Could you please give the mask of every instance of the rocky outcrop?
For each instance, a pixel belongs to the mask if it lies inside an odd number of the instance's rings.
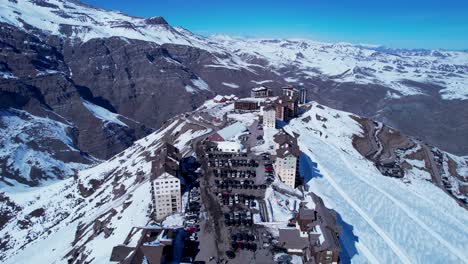
[[[411,181],[411,170],[415,169],[427,172],[429,176],[426,180],[430,181],[435,185],[441,188],[454,198],[464,208],[468,209],[468,194],[466,186],[468,185],[468,175],[461,176],[459,171],[464,171],[467,166],[467,161],[462,158],[452,156],[415,138],[406,135],[388,126],[368,118],[362,118],[354,116],[353,118],[360,124],[363,131],[362,135],[357,135],[353,137],[353,146],[362,155],[373,162],[383,175],[391,177],[401,178],[405,181]]]
[[[13,108],[26,111],[38,117],[45,117],[70,126],[67,132],[77,150],[82,153],[99,159],[107,159],[131,145],[136,140],[159,128],[164,121],[180,113],[194,110],[206,100],[217,94],[235,94],[242,97],[248,95],[251,88],[260,85],[267,85],[278,93],[280,87],[289,84],[300,85],[306,88],[309,98],[329,106],[365,116],[371,116],[404,132],[457,154],[463,154],[468,144],[465,134],[468,124],[465,120],[468,113],[468,100],[444,100],[439,93],[444,87],[407,80],[404,84],[421,92],[407,97],[382,83],[342,81],[347,78],[378,78],[379,71],[363,66],[357,66],[337,75],[326,76],[318,69],[312,67],[304,68],[303,62],[312,59],[307,53],[314,51],[311,43],[281,40],[262,40],[258,51],[249,47],[233,48],[240,44],[196,35],[184,29],[171,27],[163,17],[141,18],[130,17],[120,13],[97,9],[77,1],[71,1],[67,4],[57,1],[26,1],[25,6],[30,4],[43,11],[43,24],[58,25],[57,29],[41,28],[19,11],[14,2],[9,2],[6,9],[1,13],[2,17],[14,17],[13,20],[5,19],[0,22],[0,109]],[[84,100],[117,116],[124,125],[103,120],[83,105]],[[299,50],[294,59],[268,54],[271,47],[286,50],[290,47]],[[334,53],[343,57],[343,50],[353,50],[357,47],[343,47],[337,44],[320,48],[325,54]],[[464,73],[467,68],[462,65],[446,65],[436,71]],[[380,51],[373,54],[386,63],[392,55]],[[383,71],[408,70],[402,65],[398,67],[384,66]],[[372,59],[351,52],[352,59]],[[92,14],[108,14],[101,21]],[[43,171],[35,169],[33,173],[40,178]],[[251,45],[250,41],[238,40],[246,45]],[[414,56],[427,56],[424,52]],[[54,20],[56,16],[62,19],[58,22]],[[433,56],[446,56],[440,53]],[[410,67],[422,66],[417,64]]]

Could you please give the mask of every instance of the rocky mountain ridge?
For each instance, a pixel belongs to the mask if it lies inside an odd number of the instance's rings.
[[[208,99],[220,94],[248,95],[251,88],[265,84],[276,91],[284,85],[304,86],[308,92],[308,97],[326,105],[376,119],[441,148],[457,154],[465,154],[468,144],[466,136],[468,111],[466,96],[467,55],[463,52],[437,51],[380,50],[375,48],[342,43],[333,44],[301,40],[259,40],[221,36],[205,37],[194,34],[182,28],[170,26],[162,17],[136,18],[117,12],[95,8],[77,1],[3,0],[0,5],[0,107],[7,111],[11,108],[24,111],[39,118],[49,118],[72,127],[66,134],[72,139],[74,149],[83,154],[83,159],[107,159],[131,145],[136,140],[159,128],[168,119],[177,114],[195,109]],[[27,180],[31,172],[26,170],[21,173],[17,170],[21,159],[15,159],[11,153],[3,157],[2,177],[11,181],[12,174]],[[57,172],[54,178],[66,178],[74,173]],[[42,145],[41,152],[52,153],[58,150]],[[89,110],[93,104],[98,111]],[[4,125],[4,133],[10,133]],[[36,166],[42,175],[41,166]]]

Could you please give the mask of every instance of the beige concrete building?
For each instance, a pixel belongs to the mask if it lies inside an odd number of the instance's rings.
[[[263,126],[266,127],[275,128],[276,126],[276,112],[274,107],[270,105],[269,106],[265,106],[263,109]]]
[[[283,131],[282,131],[277,134],[274,137],[276,153],[275,170],[277,176],[282,182],[291,187],[294,188],[296,187],[296,180],[299,174],[299,163],[300,151],[297,143],[297,139],[291,136]]]
[[[157,155],[158,159],[153,162],[151,182],[151,187],[154,217],[155,220],[161,220],[167,216],[182,211],[181,196],[181,184],[179,178],[178,179],[180,154],[177,148],[169,144],[167,144],[158,151]]]
[[[167,172],[165,172],[158,177],[152,182],[154,189],[154,211],[156,220],[160,220],[169,215],[179,212],[181,212],[182,208],[181,201],[181,189],[180,180],[176,177]]]

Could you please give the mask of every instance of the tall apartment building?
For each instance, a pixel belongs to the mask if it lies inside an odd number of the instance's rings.
[[[277,176],[282,182],[291,187],[294,188],[296,187],[296,180],[299,174],[299,165],[300,151],[296,139],[283,131],[282,131],[277,134],[274,137],[276,153],[275,170]]]
[[[298,99],[298,103],[301,104],[305,104],[307,101],[307,93],[306,89],[302,87],[298,89],[291,86],[287,86],[289,87],[284,87],[282,88],[283,96],[290,97],[295,97]]]
[[[276,126],[276,110],[274,106],[268,105],[263,108],[263,126],[266,127],[275,128]]]
[[[182,210],[181,197],[181,186],[179,178],[179,166],[180,154],[178,149],[171,145],[166,143],[156,154],[158,158],[154,160],[152,166],[151,187],[154,217],[155,220],[160,220],[171,214],[183,211]]]
[[[290,120],[292,118],[296,117],[298,113],[298,96],[296,93],[292,92],[288,89],[285,89],[286,93],[283,94],[280,98],[275,101],[276,114],[276,118],[279,120],[286,122]]]

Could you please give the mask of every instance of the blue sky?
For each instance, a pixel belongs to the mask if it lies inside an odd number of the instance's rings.
[[[306,38],[320,41],[377,44],[395,48],[419,48],[468,49],[468,0],[423,1],[419,0],[372,0],[285,0],[281,1],[273,0],[202,1],[188,0],[141,0],[137,1],[95,0],[83,0],[87,3],[107,9],[118,10],[130,15],[146,17],[163,16],[172,25],[181,26],[201,35],[223,34],[252,37],[295,38]]]

